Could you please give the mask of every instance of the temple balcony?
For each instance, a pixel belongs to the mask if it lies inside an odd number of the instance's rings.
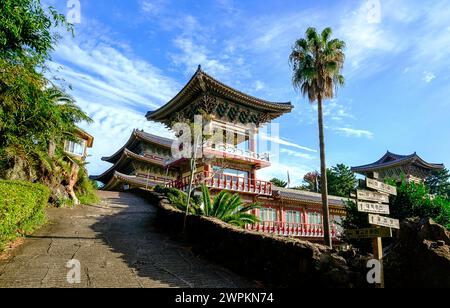
[[[209,146],[206,148],[221,152],[225,154],[231,154],[246,157],[252,159],[270,162],[270,157],[269,153],[256,153],[249,150],[247,150],[241,149],[235,146],[223,143],[218,143],[220,144],[216,144],[213,146]]]
[[[271,165],[270,161],[270,157],[269,153],[256,153],[249,150],[245,150],[229,144],[219,143],[221,144],[210,145],[212,144],[206,144],[203,151],[203,157],[212,157],[218,159],[230,160],[234,162],[243,163],[249,165],[255,165],[257,169],[268,167]],[[188,160],[184,158],[176,158],[170,157],[164,159],[164,165],[167,166],[180,165],[178,164],[186,163]]]
[[[324,232],[323,225],[316,224],[294,223],[289,223],[277,221],[278,222],[270,221],[262,221],[253,225],[248,225],[245,227],[249,230],[270,234],[289,237],[314,238],[324,238]],[[336,225],[331,223],[331,234],[333,239],[339,239],[341,235]]]
[[[255,165],[259,169],[271,166],[269,153],[257,153],[247,149],[243,149],[234,145],[223,143],[216,143],[215,145],[207,144],[204,149],[205,155],[212,156],[218,159],[224,159],[246,164]]]
[[[204,184],[209,188],[213,190],[227,190],[233,192],[248,194],[267,196],[272,196],[272,183],[264,181],[253,179],[211,172],[201,172],[194,175],[193,186],[198,186]],[[190,176],[183,177],[185,178],[172,181],[166,185],[169,187],[176,188],[184,191],[188,191]]]

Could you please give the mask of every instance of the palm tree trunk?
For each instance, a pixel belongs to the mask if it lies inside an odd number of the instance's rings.
[[[332,239],[330,233],[329,211],[328,196],[328,188],[327,179],[326,164],[324,132],[323,115],[323,109],[322,98],[319,94],[318,101],[318,116],[319,128],[320,150],[321,172],[321,191],[322,195],[323,215],[324,241],[326,246],[332,248]]]

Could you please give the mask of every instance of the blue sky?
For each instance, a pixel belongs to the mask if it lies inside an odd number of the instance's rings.
[[[373,162],[389,150],[403,155],[417,151],[425,160],[450,165],[450,25],[450,8],[447,1],[414,1],[410,0],[330,1],[247,0],[243,1],[223,0],[173,0],[81,0],[81,23],[76,25],[75,39],[66,34],[53,53],[52,74],[62,77],[79,104],[96,121],[90,125],[80,125],[96,137],[89,161],[90,174],[102,173],[109,166],[99,158],[112,154],[126,142],[133,128],[141,128],[153,134],[170,135],[162,126],[146,121],[144,114],[164,104],[182,88],[200,64],[207,73],[236,88],[255,96],[274,101],[291,101],[295,106],[294,112],[279,119],[280,127],[280,159],[270,168],[261,172],[260,177],[269,179],[273,176],[285,178],[289,169],[293,184],[300,184],[303,174],[319,168],[317,116],[315,107],[293,90],[290,82],[291,74],[288,59],[292,44],[311,26],[321,29],[331,25],[335,36],[347,42],[345,69],[346,85],[335,100],[326,102],[325,113],[327,157],[328,166],[343,163],[351,166]],[[62,12],[67,12],[65,0],[44,0],[44,4],[53,5]]]

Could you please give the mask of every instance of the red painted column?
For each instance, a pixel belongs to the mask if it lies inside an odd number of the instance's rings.
[[[250,152],[255,153],[256,153],[257,149],[256,148],[256,139],[257,129],[256,129],[249,132],[249,148]],[[251,185],[253,186],[253,192],[256,188],[256,167],[254,166],[252,166],[252,168],[250,172]]]

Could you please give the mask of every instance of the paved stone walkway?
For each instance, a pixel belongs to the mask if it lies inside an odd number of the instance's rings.
[[[0,287],[166,287],[252,287],[252,283],[225,269],[196,257],[181,243],[173,240],[153,227],[155,216],[155,209],[139,197],[124,193],[100,192],[101,204],[94,207],[77,207],[73,209],[48,209],[49,224],[37,232],[12,253],[8,260],[0,261]],[[72,259],[78,259],[81,264],[81,283],[72,285],[67,282],[67,272],[66,263]]]

